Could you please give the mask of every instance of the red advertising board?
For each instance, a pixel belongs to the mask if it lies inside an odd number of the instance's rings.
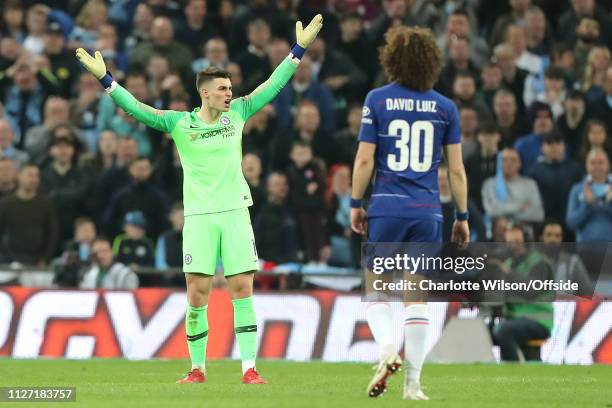
[[[186,302],[185,293],[166,289],[141,289],[134,291],[42,290],[17,287],[0,288],[0,356],[10,356],[18,358],[53,357],[81,358],[98,357],[122,357],[134,359],[165,358],[184,358],[188,357],[183,322]],[[375,361],[378,353],[365,320],[364,307],[359,296],[329,291],[283,293],[258,293],[255,298],[259,329],[259,356],[263,358],[279,358],[302,361],[317,359],[328,361]],[[555,302],[555,328],[542,353],[544,361],[555,363],[590,364],[595,363],[612,364],[612,301],[593,300],[589,302]],[[228,293],[223,290],[214,290],[208,310],[209,325],[208,358],[235,358],[239,355],[234,341],[232,307]],[[463,312],[456,303],[430,303],[431,324],[430,347],[436,342],[449,318]],[[393,304],[397,320],[395,337],[399,348],[402,343],[402,304]]]

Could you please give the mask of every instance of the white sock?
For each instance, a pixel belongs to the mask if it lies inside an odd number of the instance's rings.
[[[242,361],[242,369],[243,375],[251,368],[255,369],[255,360],[244,360],[246,361]]]
[[[429,325],[428,312],[428,308],[426,304],[415,304],[405,307],[405,323],[404,327],[405,341],[405,346],[404,350],[407,366],[407,378],[408,382],[414,382],[419,383],[421,370],[425,359],[425,352],[428,329]]]
[[[201,364],[203,365],[192,365],[191,370],[192,368],[192,370],[197,368],[198,369],[203,373],[205,373],[205,364]]]
[[[385,358],[395,351],[392,335],[392,321],[391,308],[389,302],[373,302],[366,305],[366,318],[370,329],[376,342],[379,347],[379,359],[381,360]]]

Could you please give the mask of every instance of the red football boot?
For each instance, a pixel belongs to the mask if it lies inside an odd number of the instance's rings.
[[[264,379],[256,372],[254,368],[251,368],[247,370],[242,379],[242,383],[247,384],[267,384],[268,382]]]
[[[194,368],[183,378],[179,380],[176,381],[176,383],[204,383],[206,380],[204,373],[199,369],[198,368]]]

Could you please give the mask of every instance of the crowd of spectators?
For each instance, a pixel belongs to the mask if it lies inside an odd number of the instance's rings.
[[[110,248],[121,263],[164,268],[181,266],[182,172],[176,148],[168,136],[140,124],[115,106],[94,77],[78,66],[74,49],[100,50],[110,71],[137,99],[160,109],[191,110],[201,104],[194,85],[195,72],[214,65],[231,71],[235,97],[246,95],[265,79],[290,51],[296,19],[307,21],[318,12],[324,13],[325,28],[304,57],[294,76],[277,98],[249,120],[243,134],[243,170],[255,200],[251,212],[260,258],[272,264],[292,262],[326,264],[343,267],[358,266],[360,238],[350,231],[349,206],[352,162],[357,143],[363,99],[370,88],[386,83],[376,55],[388,28],[398,25],[424,25],[433,30],[446,59],[436,89],[455,101],[460,113],[464,159],[468,175],[472,238],[479,241],[499,239],[498,226],[517,220],[535,231],[549,218],[563,229],[565,241],[608,241],[612,230],[612,179],[609,159],[612,152],[612,23],[610,2],[592,0],[551,1],[547,0],[283,0],[4,0],[0,6],[0,263],[16,262],[44,267],[58,257],[86,264],[103,258],[106,277],[109,261],[103,254]],[[445,175],[441,176],[440,191],[447,228],[453,216]],[[131,287],[139,282],[118,267],[115,273]],[[94,269],[87,275],[88,285],[97,280]]]

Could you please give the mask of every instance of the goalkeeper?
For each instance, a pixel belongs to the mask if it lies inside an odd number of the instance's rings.
[[[232,100],[231,74],[221,68],[209,68],[197,74],[196,85],[203,104],[191,112],[181,112],[155,109],[138,101],[126,90],[115,82],[106,68],[100,52],[96,51],[93,58],[82,47],[76,50],[77,58],[101,83],[113,100],[127,113],[146,125],[170,135],[176,144],[184,174],[183,190],[185,221],[183,232],[183,268],[186,278],[187,289],[186,334],[192,366],[187,376],[176,382],[187,383],[205,383],[205,360],[208,330],[207,307],[217,262],[221,258],[233,305],[235,333],[242,361],[243,384],[267,384],[256,371],[255,362],[257,347],[257,327],[253,301],[253,276],[258,267],[258,258],[248,208],[252,203],[250,191],[241,170],[243,126],[250,116],[272,101],[293,75],[301,58],[322,27],[322,16],[317,14],[305,29],[300,22],[296,23],[296,44],[289,55],[274,71],[269,78],[248,96]]]

